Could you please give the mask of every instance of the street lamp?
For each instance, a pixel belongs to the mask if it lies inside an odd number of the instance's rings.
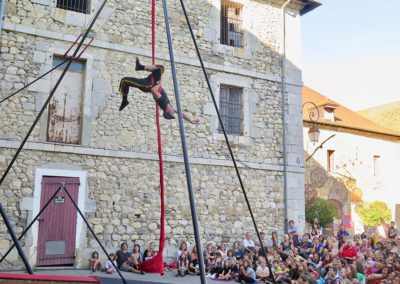
[[[311,128],[309,129],[308,133],[310,141],[315,144],[317,143],[320,135],[320,132],[315,122],[319,120],[320,116],[320,114],[317,105],[312,102],[304,102],[302,106],[302,111],[304,110],[304,106],[307,104],[311,104],[312,105],[315,107],[316,113],[313,111],[315,110],[309,111],[308,115],[311,122],[313,123]],[[315,119],[315,115],[317,114],[317,116]]]

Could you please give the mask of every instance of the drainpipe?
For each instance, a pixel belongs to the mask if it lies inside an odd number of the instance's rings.
[[[288,193],[287,170],[287,149],[286,116],[286,56],[286,7],[290,4],[291,0],[287,0],[281,8],[282,14],[282,37],[281,60],[281,88],[282,100],[281,105],[282,111],[283,133],[283,163],[284,179],[283,183],[284,193],[284,204],[285,208],[284,215],[284,232],[286,233],[288,229]]]
[[[0,6],[0,33],[1,35],[3,21],[4,11],[5,0],[0,0],[1,1]]]

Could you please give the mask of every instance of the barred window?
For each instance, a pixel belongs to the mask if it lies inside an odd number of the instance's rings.
[[[225,0],[222,0],[221,5],[221,31],[220,40],[221,44],[223,44],[238,47],[243,47],[242,17],[242,5]]]
[[[57,0],[57,8],[65,9],[68,10],[80,13],[89,14],[90,12],[90,0]]]
[[[220,112],[222,117],[222,121],[227,132],[227,134],[236,135],[242,135],[243,113],[242,111],[243,107],[242,98],[243,88],[233,86],[221,85],[220,90],[220,104],[219,102]],[[219,127],[219,132],[222,132],[222,126]]]

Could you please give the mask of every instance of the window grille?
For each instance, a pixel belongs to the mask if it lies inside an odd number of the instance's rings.
[[[236,47],[243,47],[242,17],[242,5],[228,1],[222,0],[221,5],[221,31],[220,40],[221,44],[229,45]]]
[[[242,111],[243,107],[242,98],[243,89],[238,87],[224,85],[220,87],[220,100],[219,105],[223,123],[225,127],[227,134],[236,135],[242,135],[242,118],[243,116]],[[219,132],[223,132],[221,126],[219,128]]]
[[[90,0],[57,0],[57,8],[65,9],[68,10],[80,13],[89,14],[90,12]]]

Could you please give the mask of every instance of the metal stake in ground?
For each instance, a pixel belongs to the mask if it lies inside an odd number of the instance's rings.
[[[204,263],[199,230],[197,212],[194,196],[192,184],[190,166],[187,149],[185,131],[181,107],[178,84],[177,80],[176,71],[173,48],[170,29],[168,8],[166,0],[163,0],[164,15],[167,35],[171,65],[176,101],[180,131],[181,140],[182,144],[182,148],[185,166],[186,175],[187,183],[193,223],[194,233],[198,255],[201,282],[202,284],[207,283],[205,273]]]
[[[120,271],[117,267],[114,262],[110,257],[108,252],[106,250],[91,227],[89,223],[82,212],[79,208],[75,201],[73,199],[71,195],[65,186],[65,184],[62,184],[62,186],[64,190],[68,196],[72,203],[83,220],[87,226],[87,227],[92,234],[103,251],[106,255],[108,259],[111,263],[119,275],[123,283],[125,284],[127,283],[125,279],[122,275]]]
[[[207,83],[214,106],[220,123],[221,129],[223,132],[224,136],[231,158],[239,181],[251,218],[259,241],[261,245],[262,252],[264,253],[266,260],[270,273],[273,282],[275,282],[274,274],[273,274],[270,262],[269,262],[265,248],[262,244],[262,241],[260,235],[247,195],[235,158],[226,132],[224,124],[223,124],[221,115],[210,83],[201,55],[200,51],[198,47],[196,38],[193,32],[189,18],[187,14],[185,6],[183,0],[180,1],[186,20],[198,57]]]

